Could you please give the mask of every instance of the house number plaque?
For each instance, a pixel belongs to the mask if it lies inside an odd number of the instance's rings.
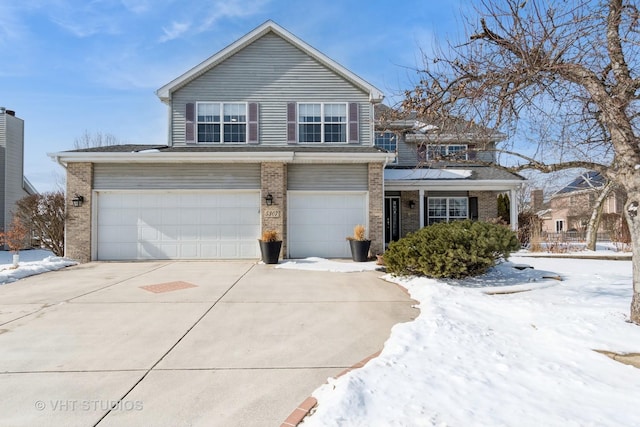
[[[265,217],[268,218],[279,218],[281,214],[281,211],[279,210],[269,210],[265,211]]]

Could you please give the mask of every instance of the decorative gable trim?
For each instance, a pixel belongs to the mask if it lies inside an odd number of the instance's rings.
[[[169,103],[173,92],[214,67],[270,32],[279,36],[356,86],[369,94],[370,102],[380,103],[384,97],[383,93],[377,88],[309,45],[271,20],[264,23],[233,43],[162,87],[156,91],[157,96],[165,103]]]

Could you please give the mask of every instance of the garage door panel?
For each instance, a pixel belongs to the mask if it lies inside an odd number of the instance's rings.
[[[368,205],[366,192],[297,192],[293,191],[288,193],[289,257],[296,258],[315,256],[331,258],[343,258],[350,257],[350,250],[346,237],[352,235],[354,226],[358,224],[367,224]]]
[[[260,217],[259,213],[260,199],[258,191],[245,193],[213,192],[184,193],[178,192],[142,192],[122,193],[110,191],[98,193],[97,230],[98,234],[97,253],[98,259],[203,259],[226,258],[257,258],[259,254],[257,240],[260,228]]]

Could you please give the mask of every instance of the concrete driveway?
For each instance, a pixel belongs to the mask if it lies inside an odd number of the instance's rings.
[[[382,348],[394,324],[411,320],[418,314],[400,288],[379,279],[380,272],[339,273],[286,270],[252,262],[144,262],[136,263],[91,263],[32,277],[0,287],[0,426],[278,426],[319,384]]]

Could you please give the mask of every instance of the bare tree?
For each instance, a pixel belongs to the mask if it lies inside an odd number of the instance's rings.
[[[38,241],[41,247],[51,250],[57,256],[64,256],[65,214],[65,197],[63,191],[57,191],[48,193],[30,195],[21,199],[16,202],[16,207],[15,217],[20,219],[22,223],[29,227],[33,235]]]
[[[572,0],[553,2],[542,0],[477,0],[476,16],[468,18],[468,41],[426,59],[419,84],[407,92],[403,106],[432,121],[441,121],[451,117],[457,117],[508,133],[511,145],[516,141],[532,143],[525,152],[507,144],[499,147],[503,156],[511,156],[511,171],[532,169],[549,172],[572,168],[583,168],[598,171],[627,193],[625,212],[632,238],[633,262],[633,295],[630,312],[631,322],[640,323],[640,125],[640,13],[634,0]]]
[[[75,138],[74,143],[74,149],[82,149],[115,145],[117,145],[121,143],[118,138],[114,135],[110,133],[104,133],[100,131],[95,132],[91,133],[86,129],[83,134],[79,137]]]

